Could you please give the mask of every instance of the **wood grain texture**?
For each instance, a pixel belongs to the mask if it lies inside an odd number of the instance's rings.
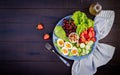
[[[54,28],[59,20],[64,17],[72,14],[75,10],[80,10],[85,12],[89,18],[94,19],[94,16],[90,15],[88,9],[91,3],[98,2],[103,6],[103,10],[114,10],[115,12],[115,20],[112,28],[110,32],[104,39],[100,40],[100,42],[108,44],[116,47],[115,52],[112,59],[107,64],[102,66],[98,68],[98,70],[95,75],[119,75],[120,73],[119,71],[120,67],[120,20],[120,1],[110,0],[62,0],[14,0],[0,0],[0,75],[6,75],[4,74],[15,75],[71,75],[71,67],[66,67],[64,63],[54,54],[50,52],[44,47],[45,43],[49,42],[53,47],[52,39],[52,35]],[[45,30],[38,31],[35,26],[39,23],[43,23],[45,28],[43,29]],[[49,40],[44,40],[42,35],[46,33],[50,33],[51,37]],[[72,60],[65,59],[72,65],[73,64]]]
[[[6,75],[4,74],[9,75],[35,75],[33,74],[38,75],[42,75],[40,74],[45,75],[49,75],[47,74],[56,75],[70,75],[70,68],[65,66],[63,63],[59,62],[48,62],[50,63],[46,62],[3,62],[5,63],[0,63],[1,67],[0,68],[1,71],[0,74]],[[2,70],[1,68],[2,66]]]
[[[4,8],[2,9],[9,8],[18,8],[16,9],[21,8],[19,9],[24,8],[29,8],[30,9],[35,8],[39,8],[37,9],[42,8],[64,8],[62,9],[67,8],[85,8],[89,7],[90,4],[96,2],[98,2],[102,4],[103,8],[108,8],[106,9],[111,8],[111,9],[114,8],[119,8],[120,6],[119,5],[120,1],[118,0],[117,1],[111,0],[103,0],[105,1],[101,0],[75,0],[77,1],[71,0],[19,0],[21,1],[15,0],[1,0],[0,4],[0,8]]]
[[[39,40],[43,41],[42,36],[43,38],[43,33],[52,33],[55,26],[60,19],[68,15],[70,15],[77,9],[66,9],[66,11],[63,10],[65,9],[39,9],[41,10],[35,9],[26,9],[28,10],[24,9],[1,9],[0,12],[0,32],[1,36],[0,37],[0,41],[39,41]],[[119,27],[120,27],[118,23],[120,22],[116,20],[119,19],[120,10],[115,10],[116,14],[115,21],[112,29],[107,38],[107,39],[103,40],[106,42],[106,41],[109,42],[107,41],[113,42],[111,41],[119,42],[117,41],[119,36],[120,35],[114,35],[115,33],[119,33],[120,31]],[[39,23],[43,23],[45,27],[45,29],[41,31],[37,31],[36,29],[36,25]],[[90,14],[86,12],[88,11],[85,11],[89,16]],[[92,17],[91,15],[90,17]],[[57,12],[54,12],[55,11]],[[47,29],[48,28],[50,29]]]

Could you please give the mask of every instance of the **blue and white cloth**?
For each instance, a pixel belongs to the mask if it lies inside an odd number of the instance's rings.
[[[99,43],[99,41],[96,47],[96,50],[86,58],[79,60],[75,60],[72,66],[72,75],[92,75],[96,73],[98,67],[106,64],[111,60],[114,53],[115,47],[102,43]],[[114,11],[110,10],[103,10],[95,17],[94,22],[95,20],[95,26],[96,26],[98,31],[99,39],[100,40],[107,36],[107,35],[110,31],[113,25],[114,20],[115,16],[115,15]]]

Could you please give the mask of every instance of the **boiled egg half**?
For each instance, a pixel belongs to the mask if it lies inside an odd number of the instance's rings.
[[[64,40],[60,39],[57,40],[57,44],[59,47],[63,47],[64,45]]]
[[[78,51],[76,47],[73,47],[71,50],[72,55],[76,56],[77,54],[78,56]]]
[[[72,49],[73,45],[69,42],[65,42],[64,47],[68,49]]]
[[[61,51],[64,55],[68,55],[69,53],[68,49],[64,47],[61,49]]]

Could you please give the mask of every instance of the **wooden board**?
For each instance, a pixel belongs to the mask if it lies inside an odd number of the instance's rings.
[[[116,47],[115,52],[112,59],[111,58],[110,62],[105,65],[98,68],[98,70],[95,75],[119,75],[120,63],[120,12],[120,1],[110,0],[103,0],[105,1],[99,0],[19,0],[21,1],[15,0],[0,0],[0,75],[6,75],[4,74],[15,75],[19,75],[17,74],[24,75],[71,75],[71,67],[66,67],[64,63],[54,54],[49,51],[44,47],[45,43],[49,42],[53,47],[52,39],[52,35],[54,28],[59,20],[64,17],[70,15],[75,11],[80,10],[85,12],[89,18],[94,19],[94,16],[90,15],[88,9],[91,3],[98,2],[103,6],[103,10],[114,10],[115,12],[115,20],[112,28],[110,32],[104,39],[100,40],[100,42],[108,44]],[[44,27],[45,27],[44,30],[38,31],[35,26],[39,23],[43,23]],[[50,33],[51,38],[48,40],[44,40],[42,36],[46,33]],[[73,62],[73,61],[66,59],[72,66]]]

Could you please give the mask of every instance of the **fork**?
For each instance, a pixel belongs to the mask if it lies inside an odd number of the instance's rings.
[[[66,66],[70,67],[70,64],[62,57],[55,52],[55,50],[53,50],[51,44],[47,43],[46,42],[45,47],[46,49],[52,52],[59,57],[64,64],[66,64]]]

